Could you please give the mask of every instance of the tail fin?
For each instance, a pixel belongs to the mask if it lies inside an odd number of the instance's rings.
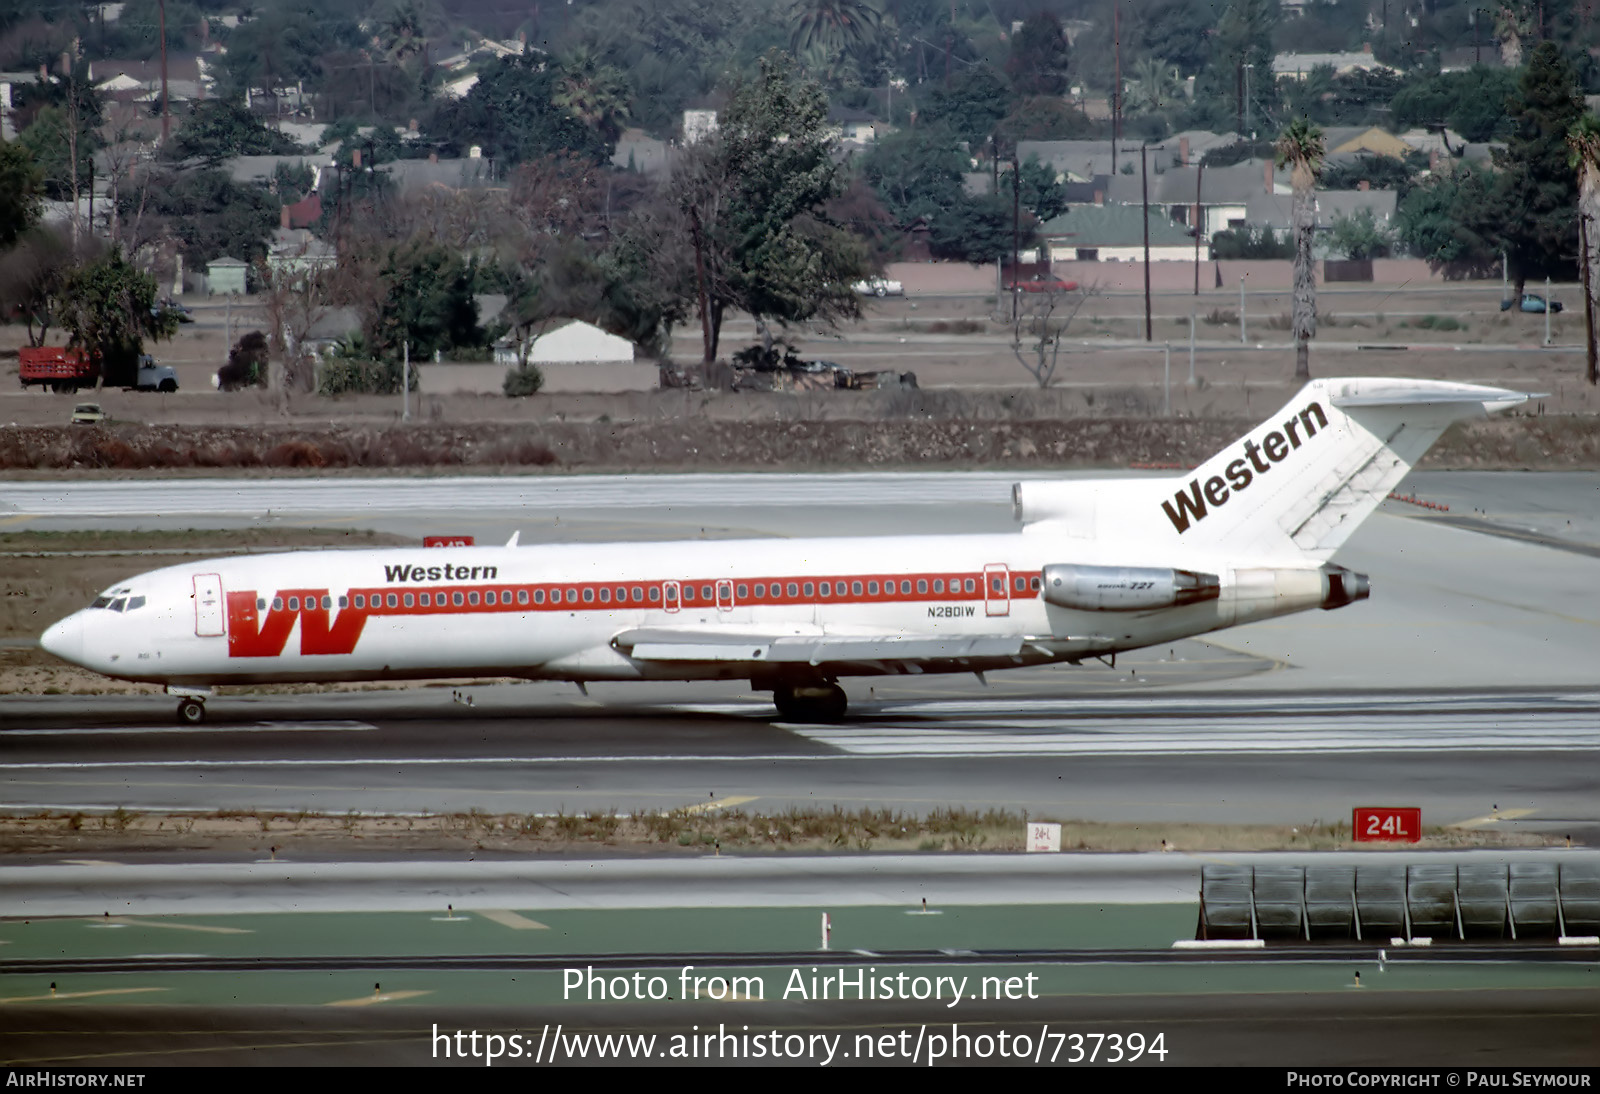
[[[1114,528],[1105,509],[1107,482],[1093,484],[1100,534],[1119,532],[1186,547],[1219,548],[1255,557],[1306,557],[1327,561],[1451,423],[1520,404],[1530,396],[1508,390],[1440,381],[1373,378],[1313,380],[1276,414],[1185,477],[1122,484]],[[1083,508],[1085,499],[1068,484],[1037,484],[1045,489],[1028,490],[1026,483],[1017,494],[1026,519],[1067,518]]]

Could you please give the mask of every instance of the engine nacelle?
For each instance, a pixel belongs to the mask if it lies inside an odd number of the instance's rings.
[[[1322,568],[1324,591],[1321,608],[1327,610],[1342,607],[1360,600],[1366,600],[1370,595],[1370,581],[1367,575],[1359,573],[1331,564],[1325,564]]]
[[[1046,602],[1062,608],[1093,611],[1137,611],[1179,606],[1218,598],[1221,584],[1217,575],[1184,570],[1148,567],[1111,567],[1068,564],[1053,564],[1043,567],[1041,595]]]

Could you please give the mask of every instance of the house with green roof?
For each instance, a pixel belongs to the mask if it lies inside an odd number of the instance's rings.
[[[1039,233],[1047,248],[1052,262],[1085,261],[1141,262],[1144,256],[1144,222],[1141,206],[1108,204],[1078,206],[1040,225]],[[1193,261],[1195,244],[1189,228],[1171,220],[1165,209],[1152,206],[1148,213],[1150,261]]]

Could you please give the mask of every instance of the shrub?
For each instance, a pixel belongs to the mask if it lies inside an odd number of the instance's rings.
[[[543,386],[543,377],[541,371],[531,363],[508,369],[503,386],[504,394],[509,397],[524,397],[536,394]]]

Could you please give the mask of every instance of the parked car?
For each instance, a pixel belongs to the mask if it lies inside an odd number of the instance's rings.
[[[1543,314],[1547,309],[1547,304],[1545,299],[1542,295],[1526,293],[1521,298],[1519,311],[1527,313]],[[1560,313],[1563,309],[1562,303],[1558,300],[1551,300],[1548,304],[1548,310],[1552,313]],[[1511,309],[1515,301],[1509,299],[1501,300],[1500,310],[1507,311]]]
[[[1061,279],[1039,274],[1030,279],[1012,282],[1008,287],[1025,292],[1069,292],[1076,291],[1079,287],[1077,282]]]
[[[167,298],[159,301],[151,308],[152,315],[158,317],[164,312],[173,314],[180,324],[194,322],[192,312],[188,307],[173,299]]]
[[[76,405],[70,419],[71,424],[98,424],[106,421],[106,416],[99,404],[91,403],[81,403]]]
[[[904,295],[904,288],[902,282],[881,278],[874,278],[854,283],[852,287],[857,294],[881,297],[893,295],[897,296]]]

